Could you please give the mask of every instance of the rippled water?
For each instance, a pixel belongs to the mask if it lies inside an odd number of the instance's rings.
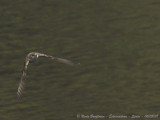
[[[67,1],[63,0],[40,0],[28,1],[20,0],[15,1],[7,0],[1,0],[0,3],[0,66],[1,66],[0,73],[0,120],[77,120],[77,114],[91,115],[89,114],[100,115],[107,115],[111,114],[118,115],[137,115],[156,114],[160,113],[160,80],[159,82],[160,74],[160,13],[160,4],[159,0],[136,0],[132,1],[128,0],[84,0],[80,1],[70,0]],[[24,59],[27,53],[32,51],[36,51],[68,59],[82,64],[75,66],[70,66],[54,62],[49,59],[41,58],[33,64],[29,64],[27,80],[22,101],[17,101],[16,96],[17,88],[20,80]]]

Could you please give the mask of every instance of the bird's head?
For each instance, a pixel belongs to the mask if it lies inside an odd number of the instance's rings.
[[[39,55],[36,53],[35,54],[35,55],[38,59]]]
[[[31,59],[34,58],[38,58],[40,56],[36,53],[31,53],[33,54],[30,54]]]

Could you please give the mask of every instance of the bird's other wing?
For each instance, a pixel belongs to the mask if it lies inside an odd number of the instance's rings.
[[[27,71],[27,67],[29,63],[29,60],[26,60],[24,64],[24,69],[23,69],[21,78],[18,89],[17,94],[17,98],[20,99],[22,95],[24,89],[24,85],[26,78]]]
[[[57,57],[52,57],[54,56],[44,54],[38,53],[39,56],[50,58],[58,62],[70,65],[74,65],[74,63],[72,61],[65,59]]]
[[[58,62],[70,65],[74,65],[75,64],[71,61],[66,59],[55,57],[54,56],[54,60],[58,61]]]

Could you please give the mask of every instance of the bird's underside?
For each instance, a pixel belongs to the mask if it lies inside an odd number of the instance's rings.
[[[17,97],[19,100],[22,96],[23,90],[24,90],[24,86],[26,78],[28,64],[33,62],[37,60],[39,56],[40,57],[44,57],[49,58],[58,62],[70,65],[74,65],[74,63],[73,62],[69,60],[56,57],[53,57],[53,56],[40,53],[36,52],[33,52],[29,53],[26,57],[24,64],[24,69],[23,69],[21,78],[18,89],[17,93]]]

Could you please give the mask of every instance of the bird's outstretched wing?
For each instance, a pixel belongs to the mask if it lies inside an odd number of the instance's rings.
[[[74,63],[72,61],[65,59],[57,57],[52,57],[54,56],[44,54],[38,53],[39,56],[50,58],[58,62],[70,65],[74,65]]]
[[[29,60],[26,60],[24,64],[24,68],[22,72],[21,80],[20,81],[17,93],[17,98],[20,99],[22,95],[24,87],[24,85],[26,78],[27,71],[27,67],[29,63]]]

